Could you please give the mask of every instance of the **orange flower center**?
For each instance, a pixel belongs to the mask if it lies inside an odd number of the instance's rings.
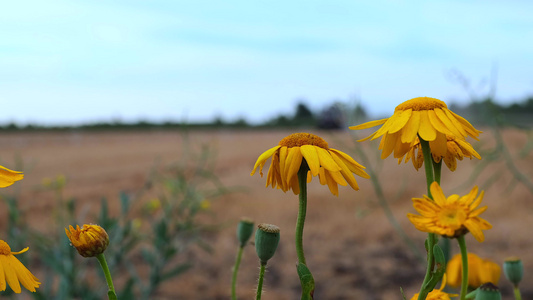
[[[279,142],[279,145],[290,148],[295,147],[300,147],[304,145],[309,145],[316,146],[321,148],[328,149],[328,143],[321,138],[315,135],[308,133],[295,133],[286,137]]]
[[[425,97],[418,97],[406,101],[402,103],[395,108],[395,112],[400,111],[411,109],[414,111],[429,110],[433,110],[437,108],[447,108],[447,104],[440,100],[435,98]]]
[[[1,240],[0,241],[0,255],[7,255],[11,254],[11,249],[10,247],[5,241]]]
[[[463,208],[457,205],[451,205],[453,206],[443,207],[442,210],[437,214],[438,220],[438,224],[441,226],[451,228],[452,230],[456,230],[460,229],[466,220],[467,215]]]

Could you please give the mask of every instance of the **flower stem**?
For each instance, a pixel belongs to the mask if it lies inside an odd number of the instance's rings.
[[[461,300],[465,300],[466,295],[468,286],[468,258],[465,239],[463,234],[462,236],[457,237],[457,239],[460,249],[462,260],[462,279],[460,297]]]
[[[117,298],[112,279],[111,274],[106,261],[105,257],[103,253],[101,253],[96,256],[101,266],[105,276],[107,282],[108,288],[108,298],[111,300],[117,300]]]
[[[296,234],[295,238],[296,246],[296,250],[299,263],[306,264],[303,247],[303,232],[306,215],[307,199],[307,173],[309,168],[305,160],[302,160],[302,163],[298,172],[299,190],[299,208],[296,227]]]
[[[521,294],[519,289],[518,286],[514,286],[514,292],[515,300],[522,300]]]
[[[235,264],[233,269],[232,284],[232,300],[236,300],[237,299],[236,292],[236,287],[237,275],[241,260],[243,251],[243,247],[239,247],[239,248]]]
[[[435,286],[428,286],[428,282],[430,281],[432,273],[434,266],[434,261],[433,248],[437,241],[436,235],[432,233],[428,233],[427,244],[427,265],[426,272],[419,294],[418,300],[422,300],[426,299],[427,295]],[[433,200],[430,190],[430,186],[434,181],[434,176],[433,161],[430,149],[429,142],[424,140],[419,137],[419,138],[423,153],[428,197]],[[440,168],[439,170],[439,179],[440,177]]]
[[[305,221],[307,202],[307,175],[309,168],[306,161],[302,159],[302,163],[298,172],[299,190],[299,210],[297,219],[295,239],[296,249],[298,260],[297,269],[302,289],[301,300],[308,300],[313,299],[314,288],[315,286],[314,279],[310,271],[307,267],[303,247],[303,230]]]
[[[257,290],[256,295],[256,300],[260,300],[261,298],[262,289],[264,276],[266,267],[266,261],[265,263],[261,262],[260,271],[258,282]]]

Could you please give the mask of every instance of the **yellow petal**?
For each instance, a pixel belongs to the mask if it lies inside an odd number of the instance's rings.
[[[340,168],[335,162],[332,158],[330,153],[325,149],[318,147],[316,147],[316,148],[321,166],[328,170],[333,172],[337,172],[341,170]]]
[[[478,242],[483,242],[484,240],[484,235],[482,231],[476,223],[471,219],[467,219],[464,224],[465,226]]]
[[[366,129],[380,125],[385,123],[388,119],[388,118],[385,119],[375,120],[358,125],[354,126],[350,126],[349,129],[353,130],[357,130]]]
[[[14,256],[10,255],[0,255],[0,264],[2,264],[4,269],[5,274],[5,278],[7,283],[15,293],[21,293],[21,288],[17,277],[13,266],[11,262],[11,259],[16,259]]]
[[[480,140],[476,137],[479,136],[480,131],[476,130],[467,120],[460,116],[456,114],[452,111],[449,111],[451,115],[453,115],[458,121],[462,126],[464,130],[468,133],[468,135],[477,140]]]
[[[434,110],[428,110],[428,117],[431,123],[436,130],[444,134],[454,136],[454,133],[450,130],[447,127],[439,118]]]
[[[399,117],[402,112],[403,111],[397,111],[389,118],[387,120],[380,129],[377,130],[375,134],[372,138],[371,140],[377,139],[379,137],[388,132],[391,127],[391,125],[395,123],[397,118]]]
[[[332,158],[336,161],[337,165],[341,167],[341,173],[351,187],[355,190],[359,190],[359,188],[355,178],[352,174],[348,167],[342,160],[338,155],[337,153],[333,152],[332,153]]]
[[[15,271],[20,282],[25,288],[32,292],[36,292],[35,286],[36,287],[40,286],[33,280],[34,277],[30,272],[18,259],[14,258],[12,261]]]
[[[448,118],[449,118],[451,122],[457,129],[461,134],[464,138],[465,137],[468,135],[460,121],[456,118],[455,117],[449,109],[443,109],[443,110]]]
[[[421,138],[426,141],[433,141],[436,137],[436,131],[429,120],[428,114],[427,111],[423,110],[424,111],[420,111],[420,122],[418,132]]]
[[[439,119],[445,125],[448,130],[452,132],[455,137],[461,138],[465,137],[456,127],[448,117],[444,111],[438,108],[437,107],[434,111]]]
[[[271,148],[260,155],[255,164],[252,173],[251,171],[251,175],[252,177],[255,173],[258,166],[260,166],[260,173],[262,177],[263,175],[262,170],[265,163],[267,159],[271,157],[280,147],[279,145],[272,148]]]
[[[386,133],[383,137],[384,142],[382,154],[381,155],[381,159],[385,159],[386,158],[392,153],[395,148],[397,142],[398,142],[400,135],[400,133],[396,132],[397,133],[390,134]]]
[[[289,149],[289,153],[287,157],[286,168],[286,174],[285,174],[287,182],[291,182],[292,178],[297,177],[296,173],[297,174],[300,168],[302,161],[302,155],[300,149],[300,147],[293,147]]]
[[[320,165],[320,163],[316,148],[318,147],[314,146],[308,145],[304,145],[300,147],[300,150],[308,165],[311,171],[312,176],[317,176],[319,171]]]
[[[325,185],[327,182],[325,173],[325,169],[322,167],[320,167],[319,172],[319,180],[320,184]]]
[[[357,166],[358,168],[365,169],[365,167],[357,162],[352,157],[345,153],[339,150],[330,148],[329,151],[337,154],[344,160],[348,162],[353,165]]]
[[[9,169],[2,166],[0,166],[0,188],[3,188],[11,185],[16,181],[18,181],[24,178],[24,176],[22,172],[14,171]]]
[[[5,266],[0,262],[0,291],[5,291],[6,289],[5,271],[4,270]]]
[[[401,141],[404,143],[411,143],[416,139],[419,127],[420,121],[420,112],[418,111],[413,111],[410,118],[409,119],[402,130]]]
[[[432,195],[432,197],[436,204],[442,207],[446,203],[446,199],[443,192],[441,188],[437,182],[433,182],[430,186],[430,191]]]
[[[432,141],[429,142],[432,154],[436,155],[442,158],[446,155],[448,148],[447,143],[447,139],[445,135],[443,133],[437,132],[436,138]]]
[[[399,131],[404,127],[411,117],[412,109],[407,109],[409,110],[401,111],[401,112],[395,119],[394,117],[394,121],[390,126],[388,133],[394,133]]]
[[[333,195],[338,196],[338,186],[334,179],[330,176],[331,173],[326,170],[325,173],[326,182],[330,191]]]

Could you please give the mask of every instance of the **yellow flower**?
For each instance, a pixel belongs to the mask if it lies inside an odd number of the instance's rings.
[[[29,248],[27,247],[18,252],[11,252],[11,247],[4,241],[0,239],[0,291],[6,291],[6,280],[7,283],[15,293],[21,293],[20,282],[27,289],[32,292],[36,292],[36,288],[38,288],[41,283],[14,255],[20,254],[26,252]]]
[[[75,229],[70,225],[68,231],[65,227],[65,232],[71,243],[77,250],[80,255],[84,257],[94,257],[104,252],[109,244],[109,239],[108,235],[105,230],[101,227],[97,225],[90,225],[84,224],[81,230],[78,224]]]
[[[436,153],[432,153],[433,160],[438,163],[443,159],[447,166],[451,171],[455,171],[457,164],[456,159],[463,160],[464,157],[481,159],[481,157],[473,148],[469,143],[464,140],[446,134],[447,146],[446,154],[443,156]],[[417,171],[423,164],[423,153],[421,147],[419,138],[417,137],[415,141],[405,156],[405,164],[410,160]],[[399,165],[404,157],[400,157],[398,161]]]
[[[441,285],[440,289],[437,290],[435,289],[428,294],[426,298],[426,300],[451,300],[450,296],[451,297],[455,297],[459,295],[455,294],[451,294],[444,292],[443,291],[444,288],[446,283],[446,275],[444,275]],[[410,299],[413,300],[417,300],[419,296],[419,293],[417,293]]]
[[[410,214],[406,215],[418,230],[438,234],[449,237],[456,237],[471,232],[474,237],[480,242],[484,242],[484,235],[482,231],[492,228],[492,225],[478,216],[485,211],[488,207],[477,208],[482,200],[484,194],[483,190],[476,199],[478,191],[477,186],[472,189],[470,193],[464,196],[452,195],[446,198],[437,182],[433,182],[430,187],[433,200],[424,195],[423,199],[417,198],[413,198],[413,206],[421,215]]]
[[[485,283],[490,282],[496,285],[498,284],[501,273],[501,267],[496,263],[489,260],[483,259],[472,253],[468,253],[468,285],[473,288],[476,288]],[[457,254],[448,262],[446,270],[447,280],[447,284],[453,287],[457,287],[461,285],[462,273],[462,262],[461,255]]]
[[[345,186],[349,184],[354,190],[359,190],[358,185],[352,173],[364,178],[369,178],[369,175],[364,171],[365,167],[361,165],[348,155],[338,150],[334,149],[328,147],[328,143],[321,138],[315,135],[307,133],[296,133],[288,136],[281,140],[278,145],[266,151],[260,155],[256,162],[251,175],[254,175],[258,167],[262,177],[263,175],[262,169],[268,158],[272,157],[272,162],[268,171],[266,186],[277,187],[285,192],[291,189],[295,194],[299,194],[299,187],[297,174],[303,161],[306,161],[309,168],[307,180],[309,183],[313,176],[318,176],[321,184],[323,185],[327,184],[332,194],[338,195],[338,184]]]
[[[24,176],[22,172],[14,171],[6,168],[2,166],[0,166],[0,188],[2,188],[7,187],[11,185],[15,182],[21,180]]]
[[[408,152],[418,136],[430,144],[431,152],[441,157],[445,157],[448,149],[446,135],[452,136],[460,140],[464,140],[468,135],[477,140],[480,132],[476,129],[465,119],[449,110],[444,102],[435,98],[425,97],[419,97],[408,100],[397,106],[393,115],[387,119],[377,120],[350,127],[350,129],[355,130],[366,129],[383,124],[383,126],[368,137],[358,141],[363,141],[371,138],[373,140],[382,137],[379,147],[382,151],[381,158],[384,159],[394,152],[394,158],[401,158]]]

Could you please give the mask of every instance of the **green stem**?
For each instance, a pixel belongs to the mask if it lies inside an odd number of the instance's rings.
[[[262,289],[264,276],[266,267],[266,261],[265,263],[261,262],[260,271],[258,282],[258,285],[256,295],[256,300],[260,300],[261,298]]]
[[[433,166],[434,172],[434,179],[440,186],[441,181],[441,177],[442,163],[442,158],[441,161],[437,163],[432,159]]]
[[[239,248],[235,264],[233,269],[232,284],[232,300],[236,300],[237,299],[236,294],[236,287],[237,275],[241,260],[244,247],[239,247]]]
[[[117,298],[112,279],[111,274],[106,261],[105,257],[103,253],[101,253],[96,256],[101,266],[105,276],[108,287],[108,298],[111,300],[116,300]]]
[[[465,300],[467,298],[465,298],[467,293],[468,285],[468,258],[465,239],[463,234],[462,236],[457,237],[457,239],[460,249],[462,261],[462,282],[461,287],[460,298],[461,300]]]
[[[521,299],[521,294],[518,286],[514,286],[514,292],[515,300],[521,300],[522,298]]]
[[[435,286],[429,286],[428,284],[431,278],[432,273],[434,266],[434,261],[433,248],[437,241],[436,235],[432,233],[428,233],[427,244],[427,264],[426,273],[422,285],[420,289],[418,300],[422,300],[426,299],[427,295]],[[434,178],[433,161],[430,149],[429,142],[424,140],[419,137],[419,138],[423,153],[426,179],[428,197],[433,200],[430,190],[430,185],[434,182]],[[440,177],[440,171],[439,173],[439,179]]]
[[[307,173],[309,168],[305,160],[302,160],[302,163],[298,172],[299,190],[299,208],[296,227],[296,234],[295,239],[298,262],[306,265],[303,247],[303,232],[306,214],[307,200]]]

